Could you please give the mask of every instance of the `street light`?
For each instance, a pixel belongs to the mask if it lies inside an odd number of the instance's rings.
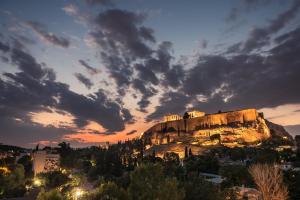
[[[74,194],[74,200],[76,200],[80,199],[81,196],[82,198],[83,193],[84,193],[82,189],[78,188],[76,188]]]
[[[42,185],[42,184],[41,180],[36,178],[33,183],[34,183],[34,185],[38,187]]]

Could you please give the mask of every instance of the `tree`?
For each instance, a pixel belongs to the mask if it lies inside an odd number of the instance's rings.
[[[300,172],[298,171],[296,171],[290,170],[286,172],[284,178],[285,182],[288,186],[289,192],[289,199],[292,200],[299,200],[300,194]]]
[[[118,186],[113,182],[106,182],[108,183],[101,184],[99,188],[94,192],[90,194],[87,195],[85,199],[90,200],[127,200],[128,198],[127,192],[122,188],[121,188]]]
[[[206,155],[196,156],[188,157],[190,158],[186,160],[186,167],[187,173],[194,172],[198,174],[201,172],[208,173],[218,173],[219,168],[219,164],[218,159],[214,156],[210,154]]]
[[[75,151],[71,148],[69,143],[63,142],[62,142],[57,145],[61,148],[58,148],[58,151],[60,155],[60,163],[62,167],[71,168],[77,165],[75,165],[75,164],[79,157],[78,156]]]
[[[191,116],[187,113],[189,112],[185,112],[183,117],[184,121],[185,132],[187,132],[187,119],[191,118],[189,117]]]
[[[189,147],[185,146],[185,155],[184,153],[185,156],[183,157],[188,158],[188,148]]]
[[[47,192],[44,190],[43,190],[38,194],[37,199],[38,200],[65,200],[65,199],[58,191],[54,189],[55,190],[51,190]]]
[[[22,164],[24,168],[25,172],[25,177],[28,178],[32,178],[33,176],[32,165],[32,161],[30,156],[27,155],[22,157],[18,160],[18,164]]]
[[[3,171],[5,172],[0,171],[0,198],[5,197],[18,197],[23,196],[26,191],[25,186],[25,173],[23,165],[18,164],[7,167],[9,168],[7,172]]]
[[[247,167],[240,165],[228,165],[226,166],[222,166],[220,169],[220,175],[226,178],[222,185],[227,187],[231,187],[235,186],[240,185],[252,186],[254,184],[252,180],[251,176],[248,171]]]
[[[38,175],[40,178],[45,180],[45,183],[46,187],[51,188],[53,188],[58,187],[67,183],[70,179],[67,174],[64,174],[59,171],[50,171],[52,172],[42,173],[41,173]]]
[[[295,138],[296,144],[299,149],[300,147],[300,135],[296,135]]]
[[[192,149],[190,147],[189,152],[189,157],[192,156],[193,156]]]
[[[143,164],[134,170],[131,174],[131,182],[128,189],[129,195],[131,199],[148,200],[148,199],[171,200],[180,200],[184,198],[184,189],[179,188],[177,180],[174,178],[166,178],[163,172],[162,166],[157,164],[153,164],[149,163],[150,164]]]
[[[260,191],[262,196],[262,200],[287,200],[288,198],[288,190],[286,186],[283,181],[283,175],[281,171],[277,165],[273,164],[256,164],[251,166],[250,165],[249,171],[253,178],[255,183]]]
[[[203,178],[195,176],[191,176],[184,184],[185,192],[185,199],[188,200],[199,200],[197,199],[206,200],[221,200],[225,199],[222,195],[221,193],[215,185],[204,180]]]

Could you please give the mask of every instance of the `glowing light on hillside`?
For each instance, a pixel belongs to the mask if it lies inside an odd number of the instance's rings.
[[[6,174],[7,174],[11,172],[7,167],[0,167],[0,171],[3,171],[5,175]]]
[[[74,200],[78,200],[79,199],[83,196],[84,192],[81,188],[76,188],[74,192]]]
[[[33,182],[34,185],[38,187],[42,185],[42,181],[40,179],[36,178],[35,178]]]

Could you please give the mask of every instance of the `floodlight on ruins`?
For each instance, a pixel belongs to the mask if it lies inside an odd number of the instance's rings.
[[[79,199],[83,196],[84,192],[81,188],[76,188],[74,191],[74,200],[78,200]]]

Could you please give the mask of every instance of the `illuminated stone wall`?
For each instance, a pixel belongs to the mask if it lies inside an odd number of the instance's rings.
[[[159,123],[155,125],[146,131],[145,133],[154,132],[168,132],[172,126],[175,130],[179,132],[182,131],[193,131],[201,129],[209,128],[215,126],[225,125],[238,124],[242,124],[254,122],[258,120],[258,112],[254,109],[244,109],[246,110],[233,111],[213,114],[209,114],[201,117],[197,117],[185,120],[182,119],[180,120],[171,121]]]
[[[37,151],[33,153],[33,170],[35,175],[42,172],[46,172],[56,170],[60,169],[59,168],[59,161],[60,157],[59,154],[56,154],[50,153],[46,151]]]

